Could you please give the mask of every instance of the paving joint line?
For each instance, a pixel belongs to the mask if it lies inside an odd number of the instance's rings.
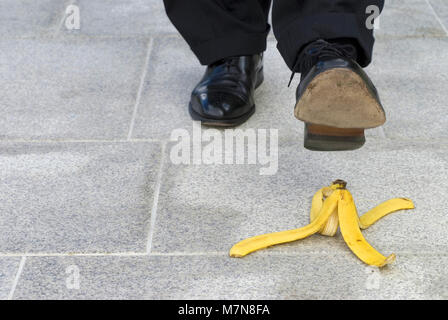
[[[97,34],[99,35],[80,33],[63,33],[59,32],[56,36],[50,33],[46,33],[35,35],[9,36],[7,35],[3,36],[1,40],[27,40],[50,39],[57,39],[61,40],[65,39],[78,37],[82,40],[93,40],[97,39],[112,40],[114,39],[119,40],[145,40],[147,41],[152,38],[157,40],[160,39],[168,39],[173,38],[182,40],[183,39],[178,33],[153,33],[138,35],[134,34],[110,35],[105,35]],[[415,39],[445,39],[446,35],[433,35],[429,34],[413,35],[398,35],[378,34],[375,36],[377,40],[390,39],[394,40]],[[272,36],[268,36],[266,41],[276,41],[276,38]],[[442,24],[443,28],[447,28]]]
[[[380,126],[378,131],[379,133],[380,138],[386,140],[388,139],[385,133],[385,131],[383,127],[384,126]]]
[[[141,138],[134,138],[132,139],[75,139],[50,139],[34,140],[20,139],[0,140],[0,144],[3,143],[128,143],[126,142],[135,143],[139,143],[150,142],[157,143],[155,142],[161,143],[166,141],[163,139]]]
[[[127,138],[127,140],[130,140],[132,136],[138,110],[138,106],[139,106],[142,94],[143,89],[145,85],[145,82],[146,76],[148,72],[149,62],[153,46],[154,39],[150,38],[148,42],[147,48],[147,52],[145,58],[145,60],[138,89],[135,103],[132,116],[131,119],[131,124],[130,122]]]
[[[448,31],[447,27],[444,24],[440,18],[437,14],[434,8],[430,2],[428,1],[430,0],[425,0],[426,3],[429,7],[436,19],[439,23],[444,31],[447,37],[448,35]]]
[[[48,253],[37,252],[35,253],[3,253],[5,254],[0,253],[0,258],[23,257],[80,257],[130,257],[145,256],[149,255],[145,252],[123,252],[99,253],[101,252],[95,253],[56,253],[58,252]]]
[[[23,271],[24,266],[26,261],[26,257],[24,256],[23,255],[20,261],[18,269],[16,274],[10,291],[8,296],[7,300],[12,300],[17,286],[18,282]]]
[[[152,247],[152,243],[155,227],[158,205],[160,192],[163,174],[164,165],[165,161],[166,146],[167,142],[163,142],[161,150],[161,158],[160,165],[154,190],[153,203],[151,210],[150,222],[147,242],[146,251],[147,254],[150,254]]]
[[[181,252],[177,252],[132,252],[98,253],[22,253],[0,254],[0,258],[22,257],[22,269],[26,259],[26,258],[31,257],[89,257],[165,257],[163,256],[170,257],[204,256],[228,256],[228,251]],[[260,251],[252,254],[251,256],[302,256],[311,255],[334,256],[339,255],[341,252],[317,250],[318,251],[311,251],[297,252],[278,249],[275,251]],[[396,251],[395,253],[399,256],[435,256],[448,257],[448,253],[444,252],[430,252]]]
[[[448,138],[427,139],[415,138],[401,137],[388,134],[386,134],[386,139],[390,142],[400,142],[407,143],[412,142],[416,144],[428,145],[428,143],[436,144],[439,142],[447,142]],[[448,149],[448,145],[442,144],[438,147],[443,150]]]

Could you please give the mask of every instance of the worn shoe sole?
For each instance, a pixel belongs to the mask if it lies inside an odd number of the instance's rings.
[[[305,148],[312,150],[332,151],[341,150],[352,150],[362,147],[365,142],[364,129],[378,127],[386,121],[385,113],[381,105],[367,86],[364,80],[356,73],[346,68],[335,68],[318,74],[309,84],[295,106],[294,113],[297,118],[305,122]]]

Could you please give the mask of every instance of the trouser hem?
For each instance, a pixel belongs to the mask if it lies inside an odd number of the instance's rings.
[[[216,61],[227,57],[258,54],[266,50],[266,40],[268,32],[259,34],[240,34],[214,39],[208,41],[191,47],[192,50],[199,60],[202,65],[208,65]]]

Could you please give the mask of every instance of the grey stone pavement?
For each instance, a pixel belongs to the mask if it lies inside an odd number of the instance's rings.
[[[269,36],[265,62],[265,82],[256,93],[257,112],[242,128],[279,129],[278,170],[275,175],[259,175],[260,165],[175,165],[169,155],[174,143],[169,141],[172,130],[193,128],[186,106],[192,88],[202,75],[203,69],[165,16],[160,0],[0,0],[0,235],[0,299],[364,299],[448,299],[448,293],[448,195],[448,0],[388,0],[376,34],[375,60],[367,69],[377,86],[387,111],[388,121],[384,127],[368,131],[368,140],[364,148],[352,152],[330,153],[309,152],[303,148],[303,125],[293,117],[294,91],[298,77],[291,88],[286,88],[290,73],[275,48],[275,37]],[[350,252],[340,235],[330,238],[317,235],[301,241],[257,252],[242,259],[228,258],[228,250],[237,241],[258,234],[295,228],[308,223],[308,212],[313,192],[337,178],[346,179],[361,213],[391,197],[408,197],[414,200],[417,209],[388,216],[363,233],[380,252],[397,254],[397,262],[380,270],[366,266]],[[80,9],[81,26],[79,30],[67,30],[65,9],[74,4]]]

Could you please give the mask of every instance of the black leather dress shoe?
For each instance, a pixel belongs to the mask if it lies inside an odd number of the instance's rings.
[[[189,106],[189,111],[193,120],[200,120],[204,125],[215,126],[234,126],[244,123],[255,112],[254,91],[263,82],[263,76],[262,53],[257,55],[247,56],[230,57],[216,62],[208,66],[203,77],[193,91],[191,95],[191,100]]]
[[[307,46],[299,56],[301,73],[301,81],[297,89],[296,96],[297,101],[294,111],[295,116],[306,123],[305,128],[305,148],[312,150],[328,151],[345,150],[351,150],[359,148],[365,144],[364,129],[378,127],[386,121],[385,113],[375,87],[367,75],[356,61],[356,49],[353,45],[345,44],[330,43],[323,40],[319,40]]]

